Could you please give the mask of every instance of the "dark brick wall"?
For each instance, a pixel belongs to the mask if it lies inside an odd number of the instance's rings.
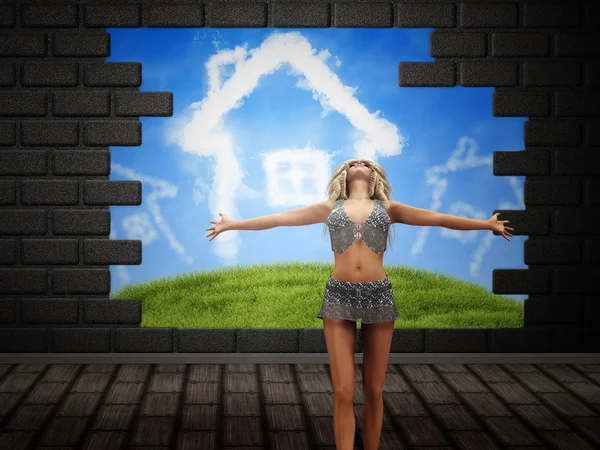
[[[502,216],[517,226],[517,234],[528,235],[523,252],[527,270],[494,270],[493,289],[496,294],[530,294],[525,303],[525,326],[521,329],[477,330],[396,330],[391,352],[600,352],[600,240],[598,236],[600,213],[600,82],[599,7],[588,1],[508,1],[337,2],[247,1],[238,2],[80,1],[0,2],[0,352],[325,352],[322,330],[202,330],[142,329],[140,300],[109,301],[110,264],[141,264],[141,241],[110,240],[110,205],[140,205],[143,187],[139,181],[110,181],[110,146],[138,146],[143,142],[139,116],[172,116],[173,94],[166,92],[140,92],[142,69],[139,63],[105,63],[112,44],[105,28],[118,27],[410,27],[436,28],[430,37],[430,53],[436,62],[399,62],[399,86],[493,86],[493,115],[529,117],[524,128],[525,150],[494,153],[494,176],[525,175],[525,211],[502,211]],[[362,351],[360,338],[355,350]]]

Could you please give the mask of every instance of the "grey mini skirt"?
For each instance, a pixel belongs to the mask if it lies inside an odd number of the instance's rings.
[[[317,318],[331,318],[355,321],[360,320],[364,323],[375,323],[393,321],[399,318],[400,314],[395,305],[394,295],[390,281],[386,275],[385,279],[365,282],[350,282],[337,280],[330,277],[326,284],[323,303]]]

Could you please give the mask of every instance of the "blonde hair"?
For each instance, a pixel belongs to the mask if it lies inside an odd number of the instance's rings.
[[[328,184],[326,193],[329,200],[348,199],[347,178],[348,169],[354,164],[360,161],[370,168],[371,172],[369,188],[369,197],[372,199],[377,199],[383,202],[386,207],[389,201],[392,188],[387,179],[385,170],[378,164],[368,159],[350,159],[339,166],[334,172]],[[390,225],[388,237],[388,246],[391,247],[392,241],[392,228]],[[328,230],[327,224],[324,225],[323,236]]]

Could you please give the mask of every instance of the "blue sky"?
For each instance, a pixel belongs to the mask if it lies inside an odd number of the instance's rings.
[[[269,230],[226,232],[209,243],[205,230],[221,211],[233,219],[261,216],[314,203],[325,199],[325,183],[334,169],[345,160],[356,157],[373,158],[385,168],[393,190],[391,199],[414,206],[466,217],[489,219],[494,209],[523,209],[523,177],[493,177],[492,152],[524,150],[523,127],[526,118],[497,118],[492,115],[492,88],[411,88],[398,86],[398,62],[433,61],[429,54],[429,29],[284,29],[111,29],[111,62],[142,62],[142,91],[173,91],[174,117],[143,117],[143,144],[139,147],[113,147],[111,175],[112,180],[141,180],[144,186],[142,206],[111,206],[112,239],[142,239],[144,260],[140,266],[111,266],[113,292],[126,284],[235,265],[289,261],[313,261],[334,262],[328,235],[323,238],[323,224],[300,227],[282,227]],[[440,272],[492,288],[492,269],[523,268],[523,236],[514,236],[510,243],[488,231],[456,231],[435,227],[416,227],[394,224],[394,245],[386,251],[383,264],[412,266]]]

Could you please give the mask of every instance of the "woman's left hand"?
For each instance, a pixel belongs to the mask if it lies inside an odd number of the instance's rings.
[[[513,230],[513,228],[508,227],[503,224],[510,222],[507,220],[498,220],[498,216],[500,213],[498,212],[491,217],[488,221],[491,230],[500,233],[506,240],[510,242],[510,240],[507,236],[512,237],[512,234],[505,230]]]

